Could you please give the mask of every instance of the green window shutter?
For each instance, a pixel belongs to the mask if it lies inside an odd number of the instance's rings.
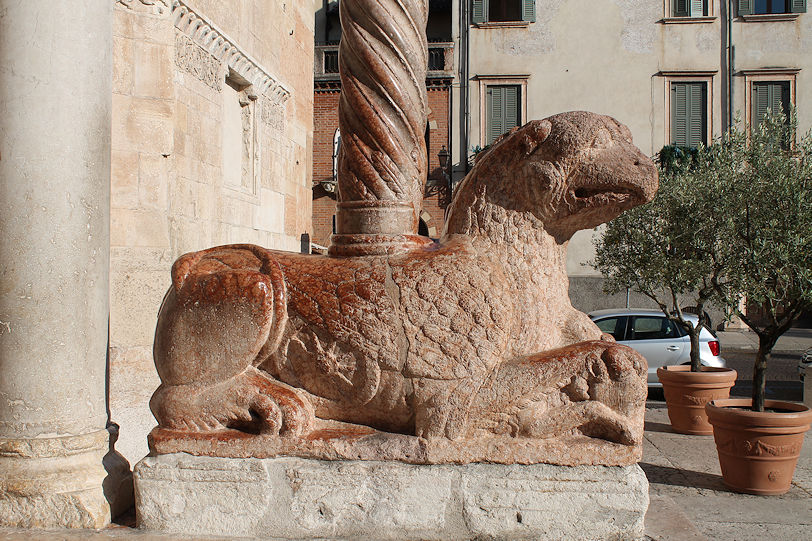
[[[688,146],[695,147],[707,143],[705,135],[706,133],[706,120],[707,116],[706,99],[706,83],[693,83],[688,86],[688,106],[690,110],[688,128]]]
[[[509,131],[515,127],[519,126],[520,121],[519,116],[519,86],[507,86],[505,89],[505,114],[504,129],[503,133]]]
[[[522,21],[531,22],[535,22],[536,18],[535,9],[535,0],[522,0]]]
[[[783,113],[785,114],[789,112],[784,109],[782,86],[784,85],[776,84],[774,85],[770,85],[770,90],[768,98],[770,108],[774,115],[775,114]]]
[[[754,128],[759,126],[767,112],[768,109],[777,114],[781,112],[788,116],[789,112],[790,100],[790,85],[788,81],[780,82],[758,83],[753,83],[752,94],[752,117],[751,122]]]
[[[701,143],[706,145],[707,121],[707,83],[672,83],[671,92],[671,134],[672,144],[680,146],[696,147]]]
[[[503,86],[499,85],[494,85],[487,88],[487,107],[486,144],[491,144],[502,135],[520,124],[520,88],[516,85]]]
[[[690,15],[693,17],[700,17],[706,14],[704,10],[705,0],[691,0],[691,11]]]
[[[752,114],[751,123],[754,128],[760,125],[770,106],[770,83],[754,83],[752,89]]]
[[[487,137],[486,144],[491,144],[504,132],[503,127],[503,91],[502,87],[492,86],[487,87],[487,112],[488,116],[487,121]]]
[[[476,24],[486,22],[488,18],[488,0],[472,0],[472,21]]]
[[[686,17],[690,16],[690,12],[689,7],[690,7],[689,0],[672,0],[672,17]]]
[[[672,144],[680,146],[687,146],[687,88],[685,84],[677,83],[672,83],[671,92],[671,133]]]
[[[737,0],[738,5],[737,8],[738,15],[746,15],[753,14],[754,0]]]
[[[806,3],[807,4],[806,0],[790,0],[790,12],[795,13],[803,13],[807,11]]]
[[[781,84],[782,89],[781,92],[781,97],[783,112],[789,117],[790,113],[791,102],[790,89],[790,83],[787,81]],[[789,121],[789,118],[786,120]]]

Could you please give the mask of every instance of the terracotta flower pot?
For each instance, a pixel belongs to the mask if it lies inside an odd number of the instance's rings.
[[[711,435],[714,431],[708,420],[705,410],[705,405],[710,401],[729,397],[730,388],[734,385],[737,375],[737,371],[727,368],[701,367],[701,372],[691,372],[689,365],[659,367],[656,374],[663,385],[664,394],[668,409],[668,413],[672,428],[678,433],[697,435]]]
[[[773,400],[765,400],[765,409],[778,411],[755,412],[750,410],[752,401],[748,399],[719,399],[705,405],[708,417],[714,429],[714,435],[724,482],[726,486],[738,492],[762,495],[776,495],[785,493],[789,490],[794,471],[804,439],[804,435],[812,422],[812,410],[805,405]]]

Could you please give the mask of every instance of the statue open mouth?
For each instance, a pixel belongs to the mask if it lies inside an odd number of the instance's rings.
[[[581,187],[575,189],[573,193],[576,199],[584,201],[588,203],[604,203],[613,200],[620,202],[629,201],[635,198],[643,199],[642,194],[630,188],[619,188],[605,189],[593,187]]]
[[[576,215],[598,209],[604,214],[608,208],[614,207],[621,211],[646,202],[648,198],[642,189],[631,184],[624,186],[580,186],[569,191],[570,209],[570,215]]]

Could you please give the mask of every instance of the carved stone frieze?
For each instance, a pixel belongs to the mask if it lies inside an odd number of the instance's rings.
[[[265,96],[273,103],[283,106],[290,96],[290,92],[280,83],[204,16],[195,12],[181,0],[115,0],[115,4],[135,12],[157,15],[171,15],[174,25],[186,39],[177,38],[176,64],[191,73],[209,86],[219,91],[221,90],[222,66],[229,68],[249,82],[252,86],[255,93]]]
[[[133,11],[162,15],[167,14],[171,11],[170,0],[116,0],[116,4],[124,7]]]
[[[223,70],[221,63],[216,59],[186,36],[179,33],[176,37],[175,51],[176,50],[175,60],[177,66],[191,74],[211,88],[217,91],[221,91],[223,78],[222,74]]]
[[[183,2],[179,0],[174,0],[172,4],[172,15],[175,27],[191,40],[196,45],[220,63],[226,66],[248,81],[253,87],[254,92],[265,96],[274,102],[280,104],[284,104],[290,96],[290,92],[268,73],[253,59],[241,49],[212,23],[202,15],[194,12]]]
[[[260,112],[261,121],[266,125],[277,131],[282,132],[285,128],[285,116],[284,107],[279,103],[267,97],[263,97],[261,100],[261,114]]]

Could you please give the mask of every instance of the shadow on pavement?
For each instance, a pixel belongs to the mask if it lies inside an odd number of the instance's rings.
[[[722,481],[722,477],[718,475],[665,466],[656,465],[640,461],[639,465],[644,471],[650,483],[654,483],[703,489],[708,489],[722,491],[728,491]]]
[[[647,432],[652,431],[650,432],[672,433],[676,433],[672,428],[670,424],[665,423],[661,423],[647,420],[645,423],[644,430]]]
[[[768,380],[766,384],[766,398],[770,399],[801,402],[803,399],[803,384],[799,381],[786,381]],[[731,390],[730,396],[738,398],[750,398],[752,395],[752,380],[743,380],[739,379]]]

